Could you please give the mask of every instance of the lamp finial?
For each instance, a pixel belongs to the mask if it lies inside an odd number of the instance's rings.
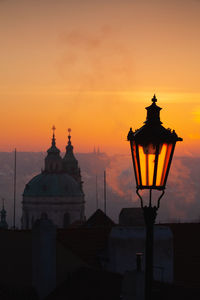
[[[157,100],[155,93],[152,99],[153,104],[154,103],[158,101]]]

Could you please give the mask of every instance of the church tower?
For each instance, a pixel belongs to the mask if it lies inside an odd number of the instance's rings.
[[[73,152],[73,147],[71,144],[71,137],[69,133],[68,140],[67,151],[63,159],[60,155],[60,151],[56,146],[55,131],[55,127],[53,127],[53,133],[51,146],[47,151],[47,155],[45,158],[45,163],[44,170],[33,178],[26,184],[23,195],[22,207],[23,205],[22,226],[23,229],[30,229],[36,219],[39,219],[44,212],[53,222],[58,228],[64,228],[76,221],[83,221],[85,217],[84,205],[85,207],[84,194],[82,188],[82,184],[80,170],[78,166],[78,162],[75,158]]]
[[[45,159],[45,167],[44,172],[49,173],[58,173],[62,172],[62,159],[60,155],[60,150],[56,147],[55,134],[55,126],[53,126],[52,131],[53,129],[53,134],[51,147],[47,150],[47,155]]]
[[[82,191],[82,185],[80,168],[79,168],[77,159],[75,157],[73,151],[73,147],[71,143],[71,136],[70,134],[71,130],[69,127],[68,132],[68,143],[66,147],[66,151],[65,155],[63,159],[63,168],[64,172],[65,172],[71,176],[79,183],[81,189]]]

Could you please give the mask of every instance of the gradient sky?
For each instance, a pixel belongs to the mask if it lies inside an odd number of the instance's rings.
[[[129,149],[126,138],[130,125],[135,129],[141,126],[146,117],[145,107],[150,105],[152,96],[156,93],[159,106],[163,107],[161,118],[164,126],[174,129],[184,140],[177,148],[176,153],[180,155],[199,155],[200,143],[200,37],[200,1],[194,0],[136,0],[0,0],[0,94],[1,112],[0,151],[12,151],[16,146],[19,151],[44,151],[48,148],[51,137],[51,128],[54,123],[56,127],[57,146],[64,152],[68,127],[72,128],[72,140],[76,151],[83,152],[92,151],[94,146],[99,146],[101,150],[110,153],[128,153]]]

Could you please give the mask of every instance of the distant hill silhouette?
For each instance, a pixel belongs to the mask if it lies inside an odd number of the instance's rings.
[[[130,154],[127,148],[127,155],[114,155],[110,156],[105,153],[76,153],[81,169],[83,180],[83,187],[85,195],[86,205],[86,217],[90,216],[97,210],[96,203],[96,174],[98,181],[98,189],[99,209],[103,209],[103,173],[106,168],[107,174],[107,215],[117,223],[119,214],[122,208],[141,206],[135,191],[135,182]],[[200,174],[200,157],[175,157],[173,161],[167,184],[166,193],[162,200],[158,214],[157,221],[162,220],[166,222],[184,220],[200,220],[200,198],[199,200],[200,190],[199,180]],[[16,219],[17,226],[20,227],[21,208],[22,194],[26,183],[35,175],[39,173],[43,167],[44,158],[46,154],[45,152],[19,152],[17,155],[17,196]],[[13,179],[14,157],[14,152],[0,152],[0,208],[1,206],[1,197],[5,198],[5,207],[7,211],[7,219],[10,227],[12,225],[13,203]]]

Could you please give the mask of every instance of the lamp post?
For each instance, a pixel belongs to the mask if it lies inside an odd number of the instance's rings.
[[[133,132],[131,127],[128,136],[128,141],[130,141],[131,151],[136,182],[136,192],[140,199],[144,216],[146,231],[145,254],[145,300],[152,300],[153,266],[153,256],[154,226],[161,199],[164,194],[166,184],[175,147],[177,141],[182,141],[182,138],[178,137],[174,130],[164,128],[160,119],[160,112],[161,108],[156,105],[157,100],[155,96],[152,99],[152,104],[148,107],[146,107],[147,111],[147,118],[142,127]],[[138,191],[144,189],[149,189],[149,200],[146,206],[141,196]],[[152,205],[152,190],[157,190],[161,191],[161,195],[159,197],[155,206]]]

